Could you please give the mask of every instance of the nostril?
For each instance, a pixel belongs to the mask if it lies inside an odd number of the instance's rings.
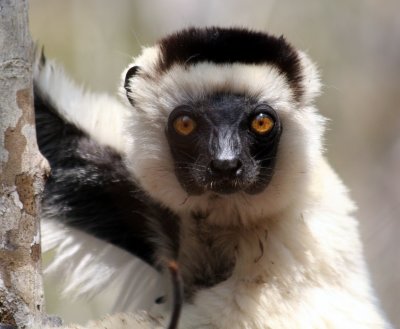
[[[242,166],[242,162],[238,159],[236,158],[232,158],[234,159],[215,159],[211,161],[209,166],[212,172],[213,173],[219,175],[238,175]]]

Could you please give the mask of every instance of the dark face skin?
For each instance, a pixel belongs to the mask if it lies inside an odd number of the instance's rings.
[[[228,194],[241,191],[251,194],[259,193],[264,190],[272,178],[279,141],[282,129],[278,116],[272,108],[264,103],[260,103],[245,96],[225,93],[212,95],[205,100],[197,103],[180,106],[173,110],[169,117],[166,132],[172,155],[174,159],[176,175],[181,185],[189,195],[199,195],[209,190],[221,194]]]

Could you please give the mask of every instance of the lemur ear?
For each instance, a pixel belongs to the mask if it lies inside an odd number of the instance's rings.
[[[130,79],[135,76],[138,72],[140,68],[139,66],[131,66],[126,72],[124,84],[124,88],[126,92],[126,95],[131,105],[134,105],[134,101],[132,98],[132,94],[131,96],[132,91],[130,87]]]

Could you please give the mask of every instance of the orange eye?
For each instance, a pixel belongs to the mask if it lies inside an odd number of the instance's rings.
[[[175,119],[173,123],[174,128],[178,134],[179,133],[181,135],[186,136],[193,132],[196,126],[196,122],[193,119],[186,115],[184,115]]]
[[[273,119],[269,116],[263,113],[259,113],[261,114],[256,115],[252,121],[251,124],[251,129],[256,133],[260,135],[263,135],[269,132],[273,128],[274,124],[274,123]]]

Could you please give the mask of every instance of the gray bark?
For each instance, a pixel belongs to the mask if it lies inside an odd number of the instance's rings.
[[[40,231],[38,215],[39,205],[39,197],[43,188],[44,176],[47,166],[37,148],[33,108],[32,73],[33,46],[28,27],[28,0],[0,0],[0,163],[0,323],[12,325],[21,328],[36,328],[41,326],[43,307],[43,294],[41,274],[41,262]]]

